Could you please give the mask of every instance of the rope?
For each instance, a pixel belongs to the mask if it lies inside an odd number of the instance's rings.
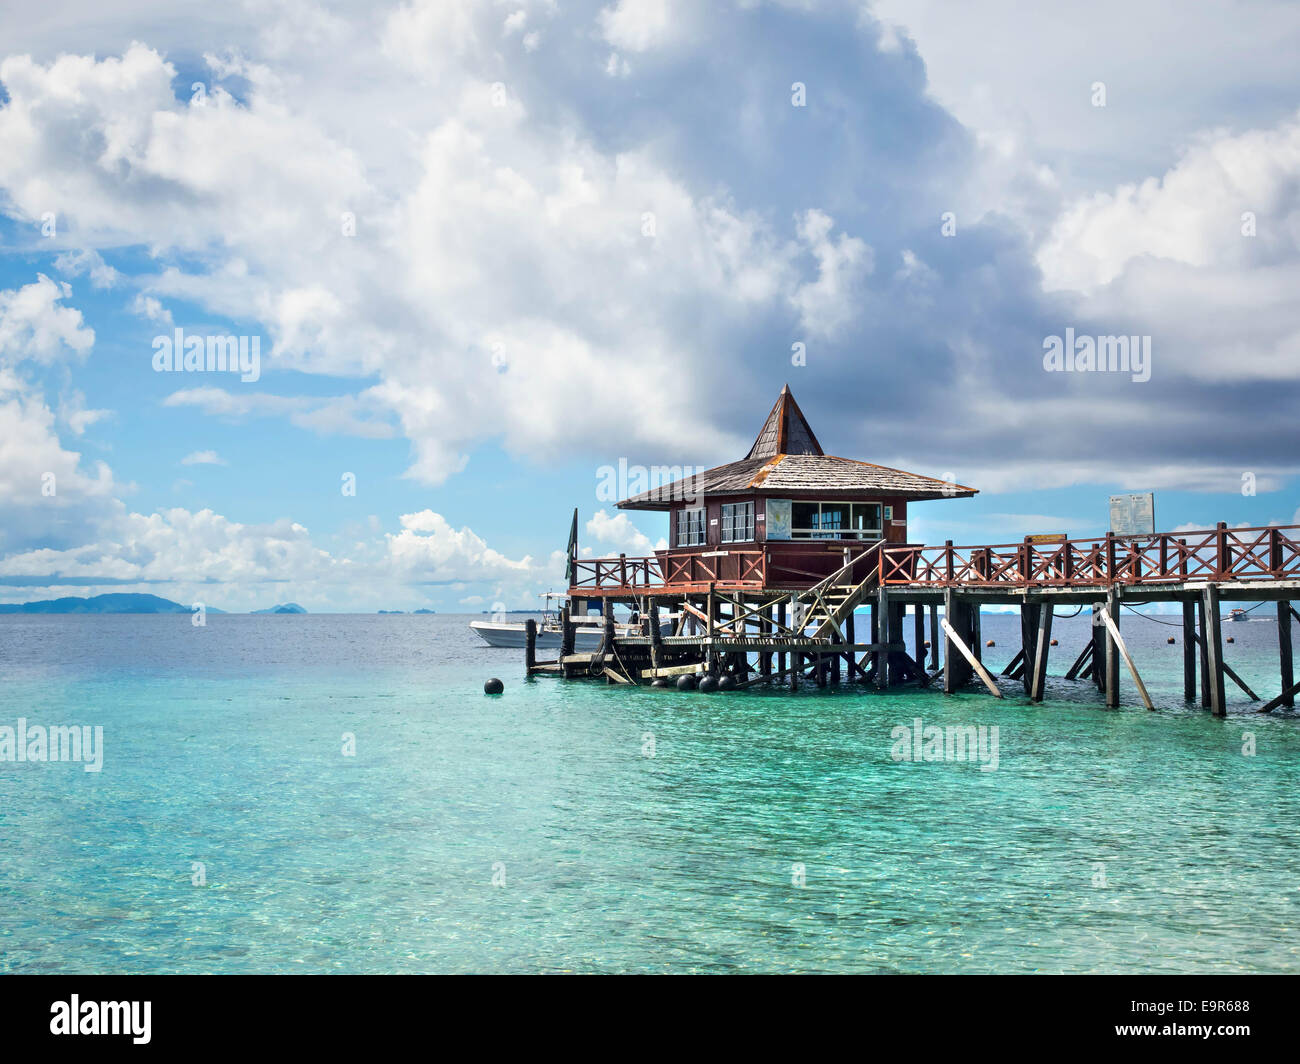
[[[1057,614],[1053,609],[1053,618],[1069,619],[1079,615],[1083,609],[1083,605],[1080,605],[1073,614],[1067,615],[1063,615]]]
[[[1120,605],[1125,609],[1138,616],[1151,622],[1168,626],[1178,627],[1182,627],[1182,622],[1171,622],[1163,621],[1137,611],[1127,604],[1121,603]]]
[[[1158,624],[1162,624],[1167,626],[1182,627],[1182,622],[1174,622],[1162,621],[1148,615],[1143,614],[1126,604],[1122,603],[1123,608],[1138,616]],[[1251,612],[1265,603],[1262,601],[1249,609],[1243,611],[1245,614]],[[1221,621],[1228,621],[1232,618],[1229,616],[1220,618]]]
[[[615,659],[622,670],[625,677],[634,685],[640,685],[636,678],[632,676],[631,672],[622,661],[615,645],[611,647]]]

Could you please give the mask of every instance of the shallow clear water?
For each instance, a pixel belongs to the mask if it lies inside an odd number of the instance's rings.
[[[1233,688],[1233,715],[1221,721],[1181,704],[1181,633],[1126,614],[1123,628],[1162,712],[1101,710],[1091,685],[1054,682],[1047,703],[1030,706],[1011,683],[1001,703],[976,690],[954,697],[914,689],[706,695],[521,677],[522,652],[485,649],[466,629],[467,616],[213,616],[198,630],[184,616],[0,617],[0,723],[102,724],[106,758],[99,774],[72,764],[0,764],[0,972],[802,971],[1300,971],[1299,857],[1293,834],[1300,810],[1300,722],[1293,713],[1260,718]],[[919,717],[927,724],[997,725],[999,764],[894,762],[891,729]],[[1259,622],[1225,626],[1228,660],[1266,699],[1278,691],[1275,626]],[[1012,655],[1019,620],[985,615],[986,660],[998,668]],[[1088,633],[1087,618],[1057,621],[1057,673],[1067,668]],[[485,698],[481,682],[492,674],[506,680],[504,697]],[[355,734],[355,756],[343,756],[343,733]],[[193,885],[193,862],[203,862],[207,883]],[[1255,756],[1243,755],[1243,733],[1254,733]]]

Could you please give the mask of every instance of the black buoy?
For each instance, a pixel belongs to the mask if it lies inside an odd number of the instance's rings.
[[[698,688],[701,692],[710,693],[716,691],[719,686],[718,679],[711,675],[706,675],[699,680]]]
[[[664,688],[668,687],[668,682],[664,677],[659,677],[654,679],[651,686],[655,688]]]
[[[685,691],[690,691],[696,689],[696,682],[695,677],[691,674],[684,674],[678,678],[676,686],[678,690]]]
[[[735,689],[737,682],[731,674],[725,674],[717,681],[718,689],[723,691]]]
[[[499,678],[491,678],[484,683],[484,693],[490,695],[501,695],[504,691],[504,684]]]
[[[997,646],[994,640],[991,639],[986,642],[986,646],[991,648]]]
[[[1235,643],[1235,638],[1231,636],[1228,636],[1225,641],[1229,644]]]
[[[1056,639],[1051,639],[1050,642],[1050,646],[1058,646],[1059,644],[1058,640]]]
[[[1167,638],[1167,643],[1170,644],[1174,644],[1175,642],[1175,638],[1171,636]]]

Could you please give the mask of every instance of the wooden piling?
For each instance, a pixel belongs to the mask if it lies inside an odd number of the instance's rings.
[[[1022,649],[1024,665],[1021,676],[1025,696],[1033,698],[1034,676],[1032,665],[1036,658],[1038,627],[1043,608],[1041,604],[1023,603],[1020,610]]]
[[[891,614],[888,588],[882,585],[878,592],[877,605],[879,616],[880,633],[878,639],[872,640],[881,644],[893,642],[896,636],[891,629]],[[891,682],[890,654],[888,650],[878,650],[875,655],[876,687],[887,690]]]
[[[1105,637],[1104,688],[1106,706],[1113,709],[1119,707],[1119,669],[1120,657],[1118,647],[1109,626],[1105,626]],[[1117,586],[1111,585],[1108,591],[1104,616],[1109,616],[1117,631],[1119,627],[1118,616],[1120,604],[1120,592]]]
[[[1000,698],[1004,697],[993,679],[961,637],[945,619],[943,627],[950,643],[950,647],[955,648],[995,697]],[[949,658],[945,674],[951,669],[953,659]]]
[[[930,653],[931,659],[930,664],[933,669],[937,670],[940,665],[939,649],[941,642],[939,637],[938,610],[937,603],[929,606],[929,627],[931,642]]]
[[[660,617],[657,599],[651,597],[649,606],[650,648],[651,664],[653,668],[659,668],[662,646],[662,636],[660,626]]]
[[[1209,709],[1211,704],[1211,680],[1206,635],[1207,631],[1206,614],[1203,597],[1199,597],[1196,606],[1199,623],[1198,648],[1200,663],[1200,703],[1202,708]]]
[[[1195,701],[1197,684],[1196,675],[1197,641],[1195,610],[1195,603],[1185,599],[1182,603],[1182,619],[1184,700],[1189,703]]]
[[[1102,602],[1095,602],[1092,607],[1092,640],[1093,646],[1091,658],[1091,676],[1095,685],[1099,691],[1103,691],[1105,687],[1105,645],[1106,637],[1105,628],[1101,618],[1101,614],[1106,605]]]
[[[1026,666],[1026,674],[1031,676],[1030,683],[1030,699],[1035,702],[1041,702],[1045,695],[1045,686],[1054,611],[1052,603],[1047,601],[1039,609],[1038,623],[1035,639],[1032,667]]]
[[[525,638],[526,642],[525,657],[526,675],[530,675],[535,671],[536,663],[537,621],[531,617],[525,621]]]
[[[1280,668],[1282,695],[1280,704],[1289,707],[1294,707],[1295,702],[1293,690],[1295,683],[1293,661],[1292,628],[1292,609],[1289,599],[1277,602]]]
[[[970,679],[973,674],[973,651],[970,659],[957,649],[958,641],[970,642],[970,606],[960,602],[952,589],[946,589],[944,594],[945,620],[941,622],[945,636],[945,643],[943,652],[944,666],[944,694],[952,694],[961,689]]]
[[[1202,601],[1205,647],[1210,700],[1210,710],[1213,715],[1221,717],[1226,716],[1226,699],[1220,607],[1220,593],[1217,584],[1209,583],[1202,592]]]
[[[1108,630],[1108,635],[1126,664],[1145,707],[1149,710],[1154,710],[1154,706],[1132,658],[1121,635],[1118,625],[1111,616],[1108,609],[1103,615],[1103,620]]]
[[[786,605],[784,599],[776,606],[778,628],[784,631],[787,621]],[[784,674],[787,670],[787,657],[786,652],[782,651],[777,654],[778,670],[778,674]]]

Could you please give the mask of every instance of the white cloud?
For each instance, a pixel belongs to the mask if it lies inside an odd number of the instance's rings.
[[[165,308],[157,298],[141,293],[137,293],[128,308],[134,313],[152,322],[170,327],[174,324],[170,311]]]
[[[643,52],[662,45],[679,29],[683,13],[679,4],[671,0],[620,0],[599,13],[598,20],[603,37],[609,43],[630,52]]]
[[[84,326],[81,312],[73,307],[60,305],[61,301],[71,295],[71,287],[66,283],[56,282],[41,274],[36,282],[14,289],[0,291],[0,366],[14,365],[20,360],[29,359],[39,363],[49,363],[70,353],[74,356],[84,356],[94,343],[94,331]]]
[[[1063,212],[1038,254],[1046,288],[1089,291],[1115,280],[1134,259],[1149,257],[1195,267],[1222,265],[1245,267],[1300,255],[1300,120],[1298,116],[1275,128],[1234,135],[1219,133],[1203,137],[1165,174],[1082,199]],[[1247,212],[1254,216],[1255,236],[1242,235]]]
[[[1300,117],[1291,117],[1276,128],[1236,134],[1207,134],[1163,176],[1088,197],[1065,210],[1037,254],[1046,287],[1070,295],[1079,312],[1100,323],[1094,331],[1104,334],[1143,334],[1152,336],[1153,373],[1215,381],[1267,380],[1294,381],[1300,360],[1300,309],[1293,296],[1300,283]]]
[[[841,233],[837,241],[831,237],[834,220],[820,210],[809,210],[799,217],[797,224],[798,235],[818,262],[818,279],[799,286],[791,299],[799,311],[802,326],[813,336],[835,336],[850,322],[858,309],[860,284],[874,269],[874,257],[871,249],[860,239]]]
[[[57,256],[54,263],[56,269],[66,276],[78,277],[88,273],[92,286],[97,289],[111,288],[121,283],[122,275],[115,269],[107,264],[98,252],[88,249],[66,252]]]
[[[667,541],[661,538],[656,545],[634,525],[626,512],[620,511],[611,515],[601,508],[585,523],[585,531],[601,544],[602,552],[612,555],[623,553],[635,556],[646,556],[658,549],[667,549]]]
[[[190,453],[181,459],[181,464],[186,466],[203,464],[210,465],[225,465],[225,463],[214,450],[204,450]]]
[[[386,535],[388,560],[396,571],[407,579],[443,583],[462,581],[513,579],[536,573],[532,557],[512,560],[492,549],[469,528],[453,529],[442,515],[426,509],[416,513],[401,515],[402,531]]]

